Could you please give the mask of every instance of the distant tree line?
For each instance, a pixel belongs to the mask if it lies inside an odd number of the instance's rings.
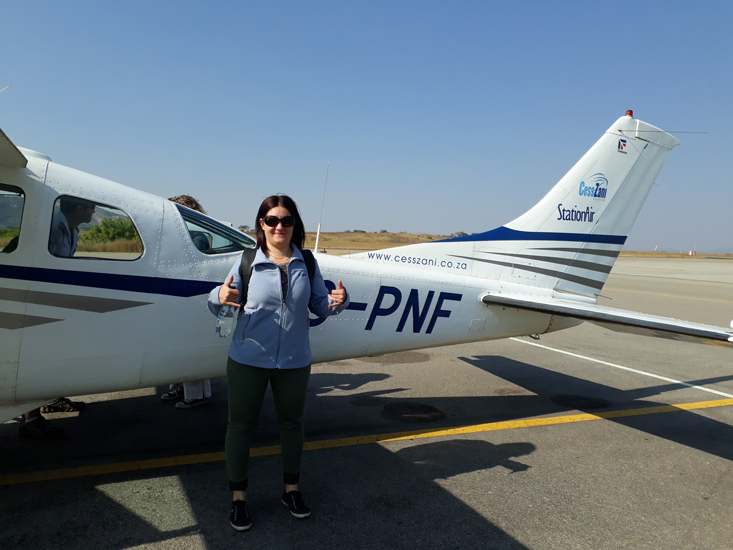
[[[238,230],[245,233],[254,232],[254,229],[247,225],[239,225]],[[454,238],[466,236],[469,234],[465,232],[460,231],[455,233],[448,235],[449,238]],[[343,233],[367,233],[367,231],[358,229],[348,230],[343,231]],[[385,229],[381,229],[381,230],[373,232],[376,233],[385,234],[392,233]],[[398,234],[407,234],[403,230],[402,232],[398,232]],[[432,236],[427,236],[428,240],[432,240]]]
[[[87,231],[80,234],[79,239],[80,242],[98,243],[120,240],[141,240],[133,224],[132,220],[121,217],[115,218],[105,218],[99,224],[95,225]]]

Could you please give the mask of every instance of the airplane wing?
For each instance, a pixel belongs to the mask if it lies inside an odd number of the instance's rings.
[[[691,342],[728,346],[733,347],[733,331],[718,327],[623,310],[592,304],[541,296],[499,293],[487,293],[480,295],[480,301],[489,306],[499,306],[527,310],[588,321],[614,331]]]
[[[0,128],[0,165],[16,168],[25,168],[27,164],[27,159],[19,149],[15,146]]]

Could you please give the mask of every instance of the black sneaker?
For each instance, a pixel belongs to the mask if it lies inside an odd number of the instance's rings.
[[[168,392],[161,395],[161,400],[167,401],[174,400],[179,400],[184,398],[184,392],[182,388],[177,388],[176,390],[172,390]]]
[[[22,421],[19,430],[19,435],[22,437],[41,440],[46,439],[59,439],[64,437],[64,433],[62,429],[51,424],[48,420],[41,416],[40,416],[30,421]]]
[[[207,403],[208,399],[206,398],[202,398],[198,399],[186,399],[180,402],[176,403],[175,407],[181,409],[187,409]]]
[[[307,518],[311,515],[311,511],[305,503],[299,491],[292,491],[288,492],[285,492],[282,497],[282,501],[289,509],[292,516],[301,519]]]
[[[233,501],[230,516],[230,523],[235,530],[244,531],[250,529],[252,525],[252,522],[246,501],[238,500]]]

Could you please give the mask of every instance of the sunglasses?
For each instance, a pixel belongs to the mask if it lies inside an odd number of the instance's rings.
[[[288,228],[293,227],[295,223],[295,218],[291,215],[280,218],[273,215],[269,215],[263,218],[262,217],[266,226],[273,228],[278,226],[278,224],[282,223],[283,227]]]

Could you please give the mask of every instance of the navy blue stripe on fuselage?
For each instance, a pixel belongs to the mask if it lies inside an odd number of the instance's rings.
[[[503,226],[496,229],[481,233],[436,241],[441,243],[475,241],[546,241],[579,242],[622,245],[626,242],[627,237],[623,236],[587,234],[581,233],[536,232],[518,231]]]
[[[181,297],[189,297],[207,294],[220,283],[213,282],[155,277],[88,272],[28,267],[23,266],[0,266],[0,278],[32,281],[95,288]]]

